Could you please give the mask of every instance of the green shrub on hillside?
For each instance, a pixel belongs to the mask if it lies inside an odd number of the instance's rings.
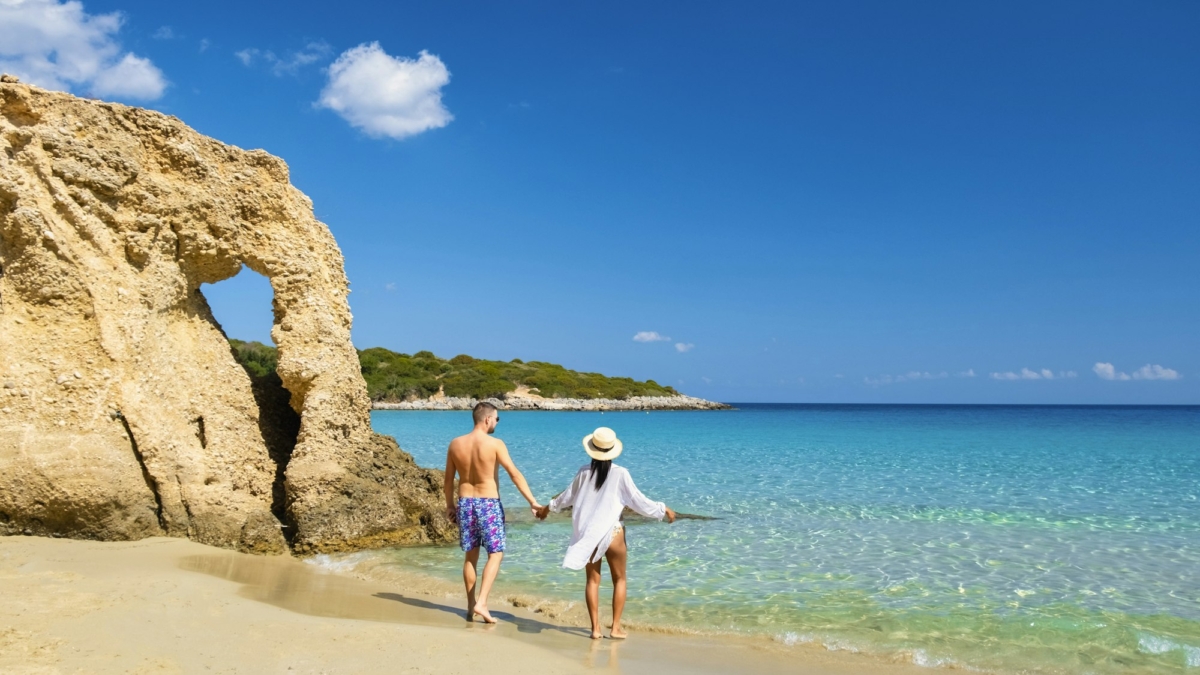
[[[534,361],[526,363],[518,359],[507,362],[476,359],[467,355],[459,355],[449,360],[441,359],[426,350],[409,355],[377,347],[359,351],[360,367],[372,400],[391,401],[425,398],[444,390],[446,396],[480,398],[498,397],[524,385],[545,398],[604,398],[623,399],[632,396],[661,396],[678,394],[673,388],[660,385],[652,380],[641,382],[625,377],[614,378],[595,373],[585,373],[569,370],[560,365]],[[260,377],[274,371],[278,361],[276,348],[256,342],[230,341],[234,355],[252,377]]]
[[[245,369],[252,378],[260,378],[275,372],[278,362],[277,348],[264,345],[258,341],[246,342],[231,338],[230,343],[236,359]]]

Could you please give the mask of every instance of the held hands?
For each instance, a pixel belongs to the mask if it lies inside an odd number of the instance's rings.
[[[668,523],[673,523],[676,519],[677,513],[669,507],[665,507],[665,518]]]
[[[548,515],[550,511],[549,505],[545,505],[534,509],[534,515],[540,520],[545,520]]]

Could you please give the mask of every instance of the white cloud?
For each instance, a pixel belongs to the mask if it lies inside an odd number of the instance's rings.
[[[234,51],[234,56],[240,60],[244,66],[249,67],[260,53],[259,49],[252,48],[248,48],[235,52]]]
[[[1009,371],[1003,372],[992,372],[989,376],[993,379],[1006,381],[1025,380],[1047,380],[1073,378],[1077,376],[1076,371],[1060,371],[1056,372],[1044,368],[1036,371],[1028,368],[1023,368],[1018,372]]]
[[[671,337],[664,336],[655,331],[640,331],[633,336],[634,341],[643,343],[661,341],[670,341]]]
[[[168,85],[162,72],[148,59],[123,51],[115,37],[124,21],[120,13],[89,15],[80,2],[51,0],[0,0],[0,70],[19,76],[22,80],[49,89],[90,93],[99,96],[136,99],[157,99]]]
[[[1107,380],[1129,380],[1130,378],[1128,374],[1116,372],[1114,365],[1110,363],[1097,362],[1093,367],[1093,371],[1102,379]]]
[[[1117,371],[1112,363],[1098,362],[1093,366],[1093,370],[1100,379],[1115,381],[1142,380],[1176,380],[1181,379],[1182,375],[1173,369],[1154,364],[1147,364],[1130,374]]]
[[[165,25],[160,27],[159,27],[151,37],[157,40],[172,40],[175,36],[171,27]]]
[[[320,96],[317,106],[333,110],[355,127],[374,137],[401,139],[449,124],[454,116],[443,106],[441,88],[449,84],[450,74],[444,63],[436,56],[422,50],[416,60],[388,55],[377,42],[364,43],[341,54],[328,69],[328,81]]]
[[[956,377],[964,377],[971,378],[976,377],[976,373],[972,368],[967,370],[956,373]]]
[[[1176,380],[1182,377],[1177,371],[1169,368],[1165,368],[1160,365],[1152,365],[1148,364],[1132,373],[1132,378],[1136,380]]]
[[[911,381],[943,379],[949,377],[949,373],[946,371],[935,372],[923,371],[910,371],[903,374],[894,376],[889,374],[882,375],[877,378],[872,378],[868,377],[864,378],[864,382],[871,386],[875,386],[895,384]]]
[[[211,44],[209,40],[206,38],[200,40],[199,45],[199,51],[202,53],[208,49]]]
[[[233,53],[245,66],[250,67],[260,59],[269,65],[272,74],[279,76],[294,74],[301,68],[327,58],[332,52],[332,48],[323,41],[311,41],[302,50],[289,52],[285,57],[279,57],[273,51],[254,48],[247,48]]]
[[[676,343],[675,348],[678,352],[683,353],[689,352],[693,349],[695,345],[690,343]]]
[[[385,290],[392,292],[397,289],[397,284],[394,282],[390,282],[385,284]]]
[[[127,53],[117,64],[98,73],[92,85],[92,92],[100,96],[127,97],[147,100],[156,98],[161,95],[164,85],[161,72],[149,60]]]

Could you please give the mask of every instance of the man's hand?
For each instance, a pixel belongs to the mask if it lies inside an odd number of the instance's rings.
[[[668,523],[673,523],[676,519],[676,512],[669,507],[665,507],[665,517]]]
[[[539,520],[545,520],[549,513],[550,509],[549,505],[544,505],[533,509],[535,517]]]
[[[453,523],[457,524],[457,512],[455,507],[447,504],[446,510],[446,514],[449,520]]]

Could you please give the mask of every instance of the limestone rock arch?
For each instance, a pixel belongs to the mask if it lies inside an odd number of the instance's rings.
[[[201,135],[172,117],[148,110],[85,99],[8,81],[0,84],[0,531],[101,539],[131,539],[164,534],[242,550],[316,552],[446,539],[453,527],[440,512],[440,472],[421,469],[389,439],[371,432],[367,392],[350,338],[351,318],[342,256],[328,228],[314,217],[310,200],[290,184],[286,164],[261,150],[241,150]],[[279,375],[287,392],[255,390],[198,289],[238,274],[243,264],[269,279],[274,291],[273,339],[279,349]],[[271,403],[288,398],[293,413]]]

